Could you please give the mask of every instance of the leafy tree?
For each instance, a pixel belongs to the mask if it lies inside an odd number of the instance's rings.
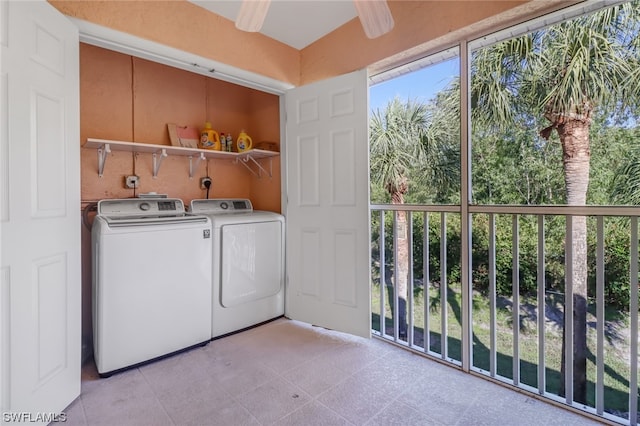
[[[640,76],[639,43],[640,2],[632,2],[613,7],[488,47],[475,52],[472,59],[471,99],[472,103],[472,122],[500,130],[516,127],[527,128],[541,116],[547,120],[548,126],[539,130],[540,136],[548,141],[554,131],[561,142],[566,204],[575,206],[586,205],[590,166],[590,129],[594,113],[598,107],[615,115],[637,108],[640,103]],[[574,325],[573,348],[573,379],[574,401],[586,403],[586,372],[587,342],[586,338],[587,290],[587,230],[586,217],[571,217],[573,230],[573,313],[565,313],[566,321],[572,316]],[[564,394],[564,382],[559,394]]]
[[[617,132],[623,134],[623,138],[629,141],[628,149],[619,156],[620,162],[616,167],[612,167],[615,172],[611,187],[611,191],[612,201],[615,203],[633,205],[640,205],[640,126],[633,129],[622,129]]]
[[[563,203],[561,196],[563,188],[561,164],[556,160],[561,150],[559,143],[541,141],[532,134],[521,128],[514,128],[507,134],[488,134],[477,138],[474,132],[472,178],[474,202],[480,204],[513,204],[536,205]]]

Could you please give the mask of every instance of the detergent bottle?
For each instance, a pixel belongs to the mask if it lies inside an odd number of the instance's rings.
[[[252,140],[250,136],[245,133],[244,128],[240,133],[238,137],[236,147],[237,145],[237,151],[239,152],[243,152],[251,149],[252,147]]]
[[[232,152],[233,150],[233,139],[231,134],[229,132],[226,137],[226,151],[228,152]]]
[[[212,129],[210,122],[206,122],[204,128],[201,132],[200,137],[200,149],[216,150],[221,150],[221,145],[218,133]]]

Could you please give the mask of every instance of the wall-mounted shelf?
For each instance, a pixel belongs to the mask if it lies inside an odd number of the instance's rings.
[[[206,150],[191,148],[166,145],[160,145],[122,141],[88,138],[82,147],[97,149],[98,159],[98,176],[103,177],[107,154],[113,151],[125,151],[141,153],[151,153],[153,158],[153,177],[157,176],[163,159],[170,155],[184,156],[189,157],[189,177],[192,178],[195,170],[199,167],[201,161],[207,159],[230,159],[236,164],[241,164],[259,178],[264,173],[272,177],[272,158],[280,154],[277,152],[254,149],[242,153],[219,151]],[[262,167],[257,160],[269,158],[269,171]]]

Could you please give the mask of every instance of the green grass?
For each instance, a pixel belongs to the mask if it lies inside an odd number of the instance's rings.
[[[619,415],[628,411],[630,366],[629,353],[628,316],[617,312],[607,312],[606,318],[617,318],[608,320],[605,327],[606,332],[604,348],[604,392],[605,410]],[[521,296],[519,338],[520,382],[538,388],[538,329],[535,317],[535,298]],[[496,374],[509,379],[513,379],[513,337],[511,300],[500,298],[496,312]],[[489,372],[490,352],[490,311],[488,298],[476,293],[473,302],[473,366]],[[562,325],[547,320],[544,330],[545,336],[545,386],[547,393],[558,394],[560,385],[560,371],[562,348]],[[460,287],[449,287],[447,302],[447,357],[461,361],[461,304]],[[439,290],[431,287],[429,293],[430,307],[428,316],[430,343],[430,351],[442,354],[440,345],[441,325]],[[596,342],[595,317],[589,316],[587,376],[589,382],[587,400],[589,406],[595,407],[596,357]],[[414,294],[413,316],[414,320],[414,345],[423,348],[424,308],[422,289],[418,289]],[[380,331],[380,287],[376,283],[372,287],[372,329]],[[386,334],[393,337],[393,321],[390,304],[391,294],[388,290],[385,294],[385,320]],[[561,311],[556,311],[555,318],[562,317]]]

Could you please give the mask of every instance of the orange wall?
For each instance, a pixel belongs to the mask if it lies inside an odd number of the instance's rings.
[[[494,17],[491,25],[505,24],[506,20],[545,9],[558,8],[576,1],[538,0],[509,0],[495,1],[473,0],[425,0],[421,1],[387,0],[396,24],[390,33],[372,40],[366,38],[357,17],[348,22],[332,33],[300,51],[257,33],[249,33],[237,30],[232,22],[184,0],[164,1],[133,0],[125,1],[101,1],[49,0],[51,4],[64,14],[189,52],[298,86],[303,84],[367,67],[400,52],[436,40]]]
[[[388,33],[375,39],[367,39],[358,18],[349,22],[301,51],[301,85],[361,69],[391,56],[448,34],[527,3],[527,0],[506,1],[450,0],[409,1],[387,0],[395,23],[394,28]]]
[[[249,33],[237,30],[233,22],[210,12],[185,0],[158,1],[142,0],[111,1],[90,0],[49,0],[50,3],[64,14],[156,42],[243,69],[265,75],[275,79],[297,85],[299,80],[299,51],[258,33]]]
[[[235,138],[243,128],[251,135],[254,141],[280,141],[279,97],[272,95],[97,47],[80,43],[81,141],[92,138],[170,145],[167,123],[200,127],[209,119],[218,132],[231,133]],[[156,192],[183,199],[187,205],[192,198],[205,198],[206,192],[200,189],[200,177],[210,176],[213,182],[209,198],[232,197],[251,198],[257,209],[280,211],[280,181],[279,158],[273,161],[273,177],[256,178],[241,165],[234,164],[229,160],[210,160],[201,163],[193,178],[189,179],[189,158],[180,156],[168,156],[163,160],[157,177],[153,177],[152,157],[150,153],[134,153],[114,150],[107,157],[103,178],[97,174],[98,161],[95,149],[82,149],[82,198],[85,202],[108,198],[132,197],[138,193]],[[133,174],[140,176],[140,187],[135,191],[124,187],[124,176]],[[268,167],[268,161],[262,160],[263,167]]]

